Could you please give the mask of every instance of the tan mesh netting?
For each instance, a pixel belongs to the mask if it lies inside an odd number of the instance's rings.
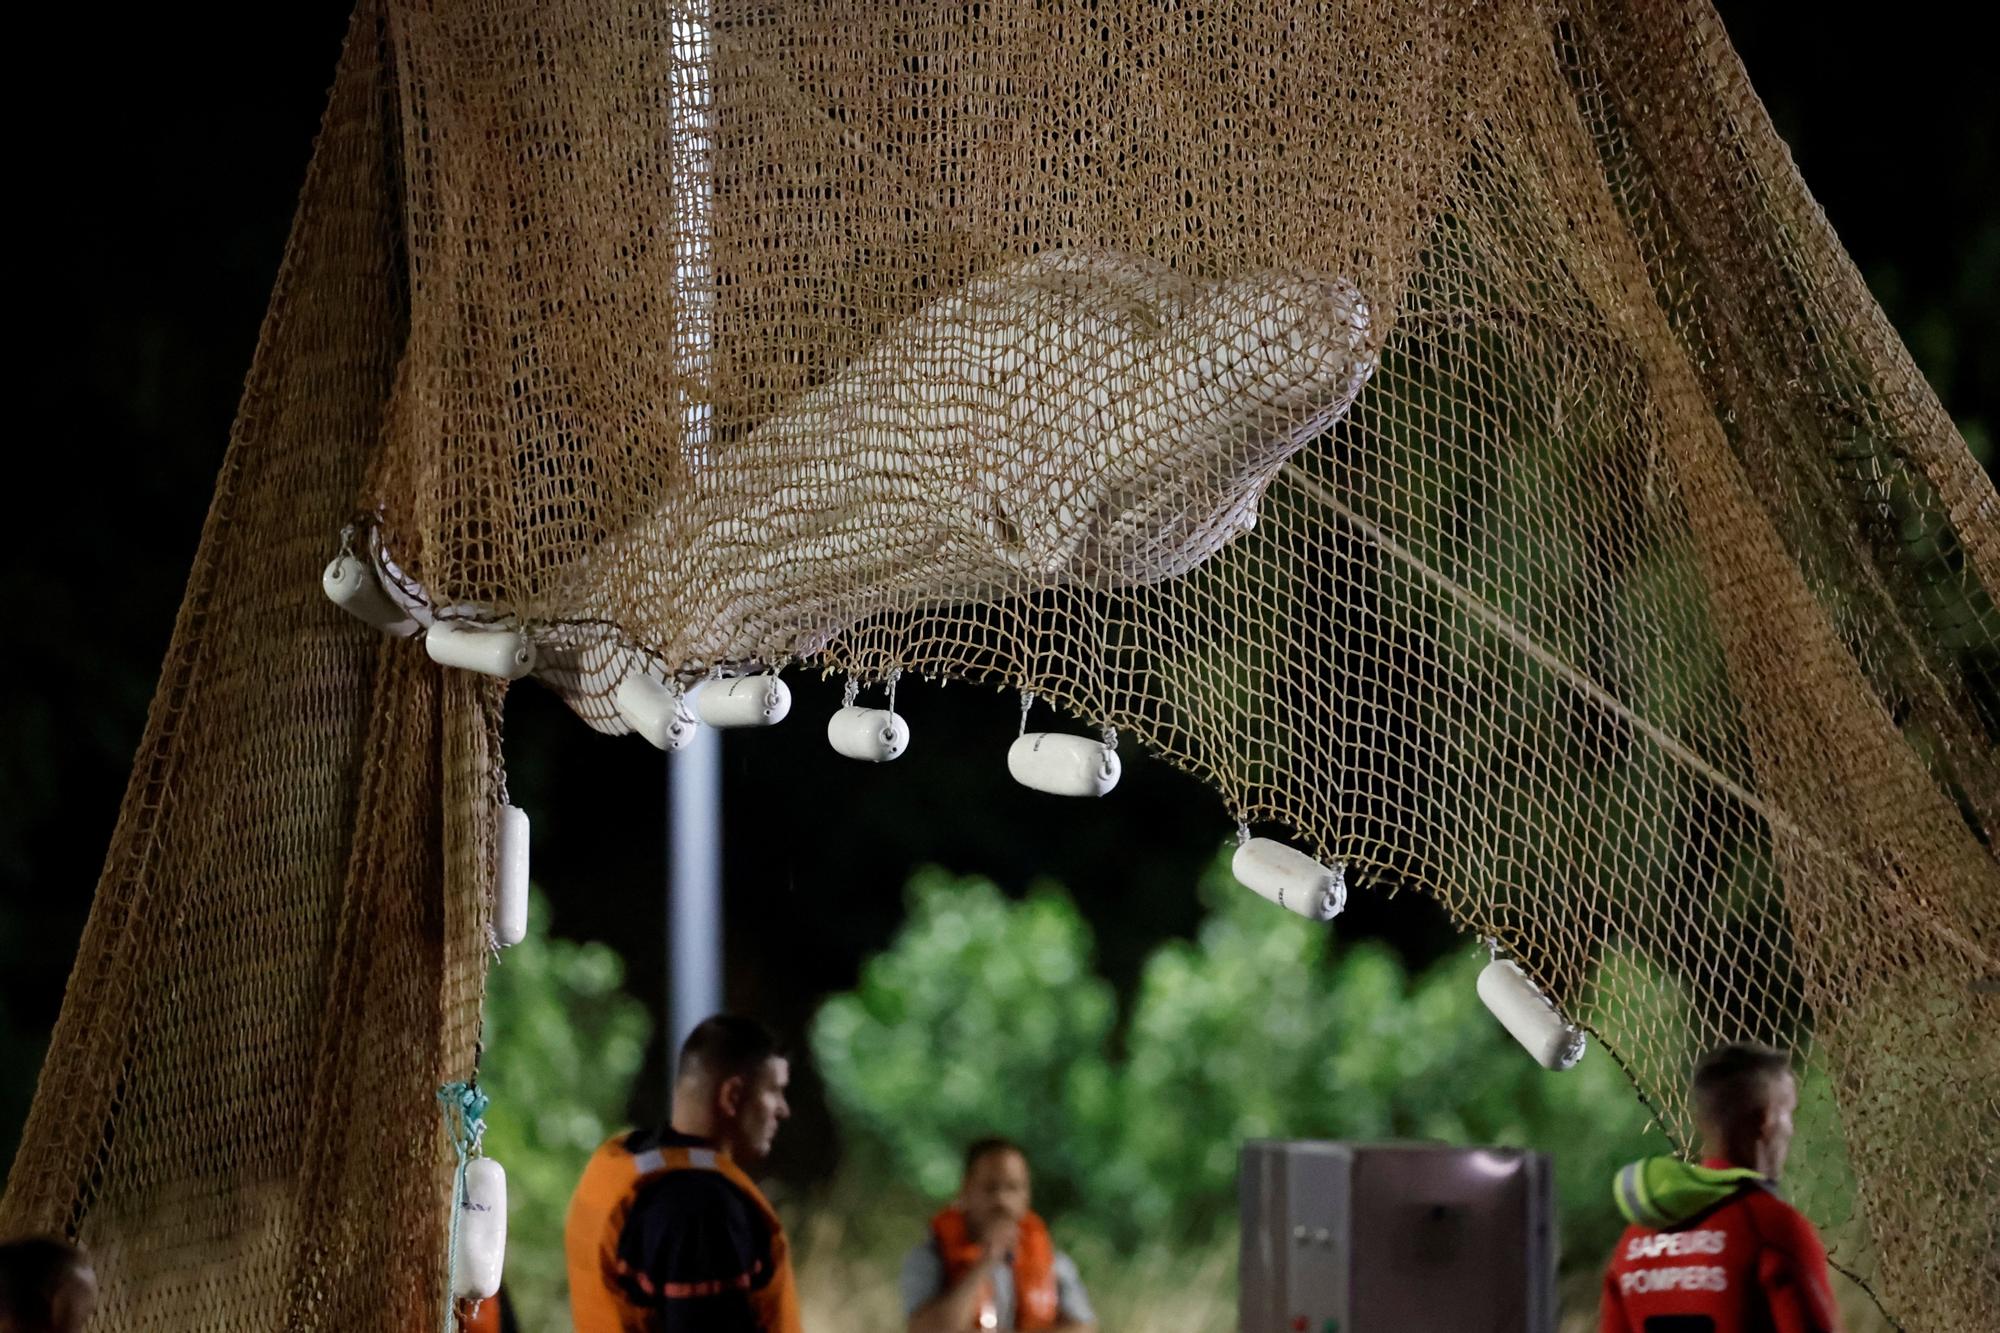
[[[1686,1141],[1680,1090],[1696,1048],[1734,1037],[1796,1045],[1809,1072],[1790,1184],[1834,1251],[1909,1327],[1954,1331],[1998,1323],[2000,917],[1996,498],[1812,203],[1709,9],[1701,3],[733,3],[363,2],[6,1208],[6,1224],[76,1229],[99,1253],[108,1327],[410,1328],[435,1315],[449,1174],[432,1092],[470,1069],[484,954],[499,692],[341,617],[313,580],[351,517],[419,617],[502,622],[538,643],[542,678],[601,730],[624,730],[613,689],[631,671],[669,682],[805,664],[879,682],[897,670],[1008,684],[1156,750],[1218,790],[1228,811],[1349,868],[1359,892],[1418,888],[1522,961]]]

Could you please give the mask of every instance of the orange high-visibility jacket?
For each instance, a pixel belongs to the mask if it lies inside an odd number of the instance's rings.
[[[655,1333],[659,1330],[698,1327],[712,1320],[716,1301],[738,1293],[760,1333],[802,1333],[797,1290],[782,1223],[764,1195],[723,1150],[675,1135],[653,1147],[647,1134],[624,1134],[603,1143],[588,1163],[566,1217],[565,1248],[575,1333]],[[639,1271],[621,1251],[621,1239],[643,1190],[673,1172],[710,1172],[736,1189],[769,1229],[769,1257],[747,1260],[742,1272],[689,1274]]]
[[[1047,1227],[1038,1215],[1030,1211],[1021,1219],[1018,1239],[1010,1259],[1015,1291],[1015,1329],[1020,1330],[1054,1329],[1059,1315],[1059,1290],[1054,1268],[1055,1252]],[[940,1211],[931,1221],[932,1241],[943,1263],[945,1287],[948,1291],[979,1263],[983,1247],[972,1238],[966,1213],[955,1205]],[[983,1301],[991,1303],[990,1284]]]

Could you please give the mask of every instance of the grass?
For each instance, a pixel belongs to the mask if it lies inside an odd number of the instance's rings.
[[[903,1250],[922,1236],[924,1213],[909,1209],[907,1234],[899,1247],[882,1231],[880,1210],[853,1215],[848,1208],[815,1207],[794,1235],[805,1326],[815,1333],[902,1333],[904,1323],[895,1282]],[[1190,1254],[1158,1246],[1122,1256],[1085,1252],[1075,1255],[1099,1317],[1101,1333],[1236,1333],[1236,1250],[1232,1243]],[[1563,1311],[1558,1333],[1596,1333],[1599,1274],[1582,1269],[1566,1277],[1559,1287]],[[1847,1333],[1890,1333],[1893,1327],[1854,1284],[1836,1273],[1835,1282]],[[1392,1330],[1384,1333],[1430,1333],[1423,1330]]]
[[[904,1253],[922,1239],[932,1205],[902,1186],[867,1172],[845,1173],[827,1193],[812,1198],[776,1200],[788,1221],[800,1286],[804,1326],[813,1333],[904,1333],[897,1278]],[[1090,1237],[1069,1236],[1058,1226],[1056,1240],[1075,1257],[1098,1314],[1102,1333],[1236,1333],[1236,1250],[1234,1240],[1192,1252],[1161,1245],[1122,1254]],[[1584,1265],[1567,1274],[1558,1286],[1563,1314],[1557,1333],[1596,1333],[1600,1270]],[[1834,1275],[1846,1333],[1889,1333],[1894,1328],[1852,1282]],[[570,1333],[566,1316],[525,1325],[526,1333]],[[566,1314],[564,1299],[552,1291],[547,1305]],[[1435,1333],[1428,1330],[1387,1330],[1380,1333]]]
[[[1235,1251],[1233,1245],[1189,1256],[1161,1246],[1126,1256],[1121,1263],[1076,1256],[1103,1330],[1144,1330],[1148,1333],[1208,1333],[1236,1328]],[[902,1333],[905,1324],[895,1283],[902,1254],[881,1254],[871,1245],[855,1245],[848,1224],[832,1210],[816,1210],[797,1238],[804,1325],[815,1333]],[[922,1238],[922,1214],[913,1215],[908,1244]]]

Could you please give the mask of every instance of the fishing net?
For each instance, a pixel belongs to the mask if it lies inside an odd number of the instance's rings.
[[[472,1069],[490,909],[500,687],[342,617],[314,584],[343,529],[416,622],[505,627],[535,645],[537,676],[601,731],[627,730],[618,686],[809,668],[876,685],[902,672],[1015,687],[1198,775],[1242,822],[1345,866],[1354,893],[1422,891],[1502,949],[1618,1062],[1683,1147],[1691,1132],[1681,1090],[1696,1052],[1723,1039],[1764,1039],[1800,1050],[1805,1092],[1789,1184],[1841,1263],[1911,1327],[1955,1331],[1999,1319],[2000,877],[1991,846],[2000,810],[2000,515],[1994,494],[1811,200],[1704,3],[1011,3],[361,3],[148,728],[5,1205],[4,1223],[75,1232],[98,1253],[107,1327],[411,1328],[437,1311],[452,1165],[432,1095]]]

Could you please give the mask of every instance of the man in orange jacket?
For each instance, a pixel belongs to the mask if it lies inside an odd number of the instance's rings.
[[[602,1144],[587,1166],[566,1217],[565,1242],[575,1333],[800,1333],[799,1303],[785,1232],[774,1210],[744,1170],[767,1158],[779,1126],[787,1116],[788,1063],[768,1029],[750,1019],[720,1014],[695,1027],[680,1052],[670,1124],[663,1129],[625,1133]]]
[[[1055,1249],[1044,1221],[1030,1209],[1031,1181],[1024,1152],[1003,1138],[987,1138],[969,1147],[959,1197],[932,1219],[930,1237],[913,1249],[905,1260],[900,1284],[911,1333],[964,1333],[992,1329],[1055,1330],[1061,1333],[1093,1333],[1096,1320],[1073,1261]]]
[[[1646,1159],[1624,1167],[1613,1185],[1619,1208],[1632,1224],[1621,1237],[1604,1280],[1600,1325],[1602,1333],[1839,1333],[1840,1323],[1831,1288],[1825,1254],[1810,1222],[1775,1192],[1792,1135],[1797,1086],[1786,1055],[1766,1047],[1738,1043],[1705,1055],[1693,1077],[1692,1098],[1705,1149],[1699,1167],[1668,1157]]]

